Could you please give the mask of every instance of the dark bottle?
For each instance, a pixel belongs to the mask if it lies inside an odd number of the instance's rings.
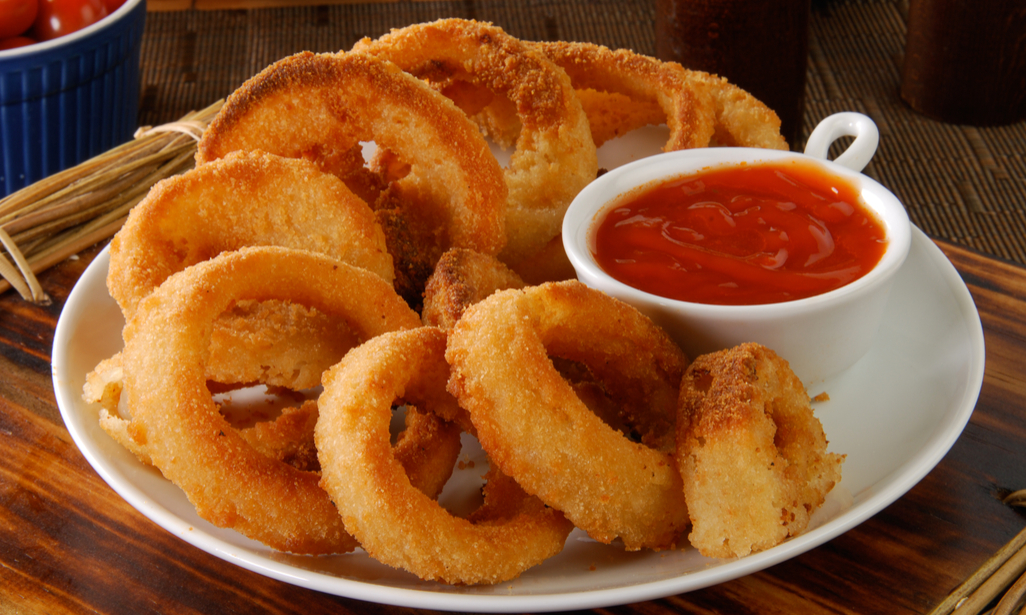
[[[717,74],[749,92],[776,112],[781,119],[783,135],[793,150],[799,146],[802,136],[804,102],[808,48],[808,30],[810,0],[656,0],[656,54],[660,59],[678,62],[687,68]]]

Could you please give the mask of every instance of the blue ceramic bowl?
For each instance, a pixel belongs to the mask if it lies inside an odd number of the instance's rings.
[[[117,10],[104,19],[82,30],[54,40],[0,52],[0,198],[47,176],[72,166],[122,143],[131,138],[137,126],[140,83],[139,78],[140,50],[146,12],[146,0],[129,0]]]

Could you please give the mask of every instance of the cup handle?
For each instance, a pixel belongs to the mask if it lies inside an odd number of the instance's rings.
[[[876,125],[868,116],[853,112],[843,112],[831,115],[821,121],[812,132],[807,142],[804,154],[827,160],[829,148],[834,141],[843,136],[852,136],[856,138],[847,149],[833,161],[860,173],[875,154],[879,141],[879,131]]]

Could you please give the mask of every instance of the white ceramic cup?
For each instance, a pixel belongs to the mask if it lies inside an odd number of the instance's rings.
[[[878,129],[869,117],[855,113],[838,113],[823,120],[810,135],[804,154],[751,148],[705,148],[659,154],[616,168],[592,182],[573,200],[563,220],[562,235],[565,248],[581,282],[631,304],[658,323],[691,357],[749,342],[759,342],[784,357],[807,387],[844,371],[865,355],[875,340],[895,275],[908,255],[911,238],[911,226],[905,208],[889,190],[860,172],[873,156],[879,141]],[[864,206],[875,213],[885,228],[888,245],[879,263],[866,275],[842,287],[820,295],[782,303],[732,306],[700,304],[666,298],[641,291],[611,277],[598,265],[593,256],[595,231],[607,212],[618,204],[623,195],[640,187],[726,165],[789,161],[797,159],[813,162],[829,174],[840,177],[856,189]],[[833,161],[826,160],[831,143],[844,136],[856,137],[846,150]]]

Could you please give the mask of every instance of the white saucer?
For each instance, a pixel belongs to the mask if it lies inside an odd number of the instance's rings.
[[[287,583],[352,598],[412,608],[485,612],[531,612],[596,608],[660,598],[713,585],[769,567],[815,547],[856,526],[902,496],[939,462],[962,432],[974,408],[983,381],[984,343],[979,315],[965,285],[944,254],[920,231],[914,228],[911,251],[895,286],[882,327],[871,352],[848,372],[827,381],[811,395],[826,391],[830,399],[815,406],[834,452],[847,454],[842,481],[815,516],[810,531],[773,549],[737,560],[709,560],[693,551],[627,553],[616,545],[600,545],[575,530],[561,554],[530,570],[515,581],[496,586],[453,587],[422,581],[410,574],[385,567],[362,553],[323,557],[292,556],[275,552],[230,530],[219,529],[199,518],[181,491],[109,438],[98,426],[98,407],[82,402],[81,393],[86,374],[100,361],[121,349],[122,316],[105,288],[109,254],[104,250],[87,269],[70,295],[58,322],[52,356],[53,382],[63,420],[84,456],[106,482],[137,510],[171,533],[221,559]],[[446,491],[477,481],[482,466],[457,472]],[[481,454],[471,440],[463,453],[473,458]]]

